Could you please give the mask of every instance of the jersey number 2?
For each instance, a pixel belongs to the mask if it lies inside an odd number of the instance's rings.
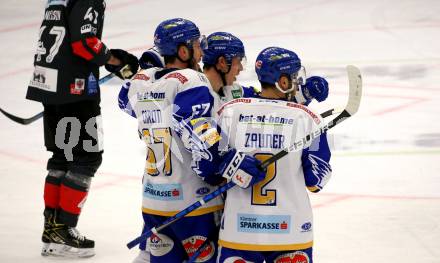
[[[276,190],[272,189],[265,189],[270,182],[276,177],[276,161],[268,166],[265,178],[261,181],[252,186],[252,205],[257,205],[276,206]],[[258,153],[253,156],[262,162],[268,159],[273,156],[273,154],[263,153]]]

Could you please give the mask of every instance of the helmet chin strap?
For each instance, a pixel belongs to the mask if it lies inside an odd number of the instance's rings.
[[[284,90],[279,86],[278,82],[275,83],[275,88],[276,86],[277,90],[284,94],[285,94],[285,99],[289,101],[292,101],[294,97],[293,95],[295,90],[295,86],[290,80],[289,83],[292,86],[288,89]]]
[[[227,74],[231,71],[232,65],[228,64],[228,69],[226,73],[223,72],[216,67],[214,67],[216,71],[220,76],[223,84],[223,86],[227,86],[226,77]]]

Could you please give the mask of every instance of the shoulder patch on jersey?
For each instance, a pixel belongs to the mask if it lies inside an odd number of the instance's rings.
[[[44,19],[44,20],[49,21],[57,21],[61,20],[61,10],[48,10],[45,12]]]
[[[178,79],[182,84],[186,83],[188,80],[185,76],[178,72],[174,72],[169,74],[165,77],[165,79],[174,78]]]
[[[227,103],[226,103],[217,111],[218,115],[221,115],[222,111],[223,113],[224,108],[233,104],[240,103],[251,103],[252,99],[248,98],[237,98],[239,99],[235,99]]]
[[[240,90],[235,89],[231,90],[232,97],[235,99],[238,98],[242,97],[242,91]]]
[[[320,124],[321,121],[320,118],[309,109],[305,106],[300,104],[288,102],[287,101],[286,106],[295,108],[303,110],[305,112],[312,117],[316,124]]]
[[[138,79],[141,80],[147,81],[151,78],[146,75],[141,73],[138,73],[134,75],[133,80],[134,80]]]

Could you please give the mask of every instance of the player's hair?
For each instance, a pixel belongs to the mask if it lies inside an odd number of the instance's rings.
[[[205,64],[203,66],[203,70],[208,70],[212,68],[215,68],[215,65],[211,65]]]
[[[164,56],[164,59],[165,65],[174,63],[176,61],[177,57],[175,56]]]
[[[265,82],[261,82],[260,80],[260,84],[262,89],[266,89],[275,88],[275,85],[274,84],[270,84]]]
[[[174,63],[177,59],[178,61],[178,57],[177,53],[174,55],[165,55],[163,56],[164,58],[165,65]],[[178,45],[177,50],[178,51],[180,47],[185,46],[187,45],[184,43],[182,43]]]

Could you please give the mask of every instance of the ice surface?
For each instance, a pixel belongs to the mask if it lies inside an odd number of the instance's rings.
[[[311,107],[319,112],[338,106],[344,106],[347,98],[347,79],[344,68],[348,64],[357,65],[363,73],[364,95],[359,113],[330,132],[333,138],[333,178],[322,193],[310,195],[314,206],[315,230],[315,262],[331,263],[360,262],[440,263],[440,125],[438,121],[440,113],[440,2],[436,0],[397,0],[379,1],[319,0],[301,1],[284,0],[272,1],[174,1],[108,0],[103,40],[109,47],[127,49],[138,55],[152,44],[153,33],[157,24],[167,18],[182,17],[194,20],[205,34],[217,31],[228,31],[240,37],[245,43],[248,60],[247,68],[238,78],[244,84],[257,84],[253,66],[257,53],[267,46],[280,46],[297,51],[310,75],[320,75],[328,78],[331,88],[329,99],[322,104],[312,103]],[[145,159],[143,145],[137,137],[136,122],[117,108],[117,97],[120,81],[113,80],[101,87],[105,138],[104,161],[95,179],[78,227],[81,232],[96,241],[96,256],[83,262],[130,262],[138,252],[126,250],[125,243],[138,235],[142,225],[140,210],[141,176]],[[44,150],[42,124],[41,120],[27,126],[19,125],[0,115],[0,262],[58,262],[40,256],[45,162],[49,154]],[[19,116],[30,117],[42,110],[41,104],[25,100],[26,88],[32,72],[32,61],[45,2],[41,0],[0,0],[1,97],[0,107]]]

